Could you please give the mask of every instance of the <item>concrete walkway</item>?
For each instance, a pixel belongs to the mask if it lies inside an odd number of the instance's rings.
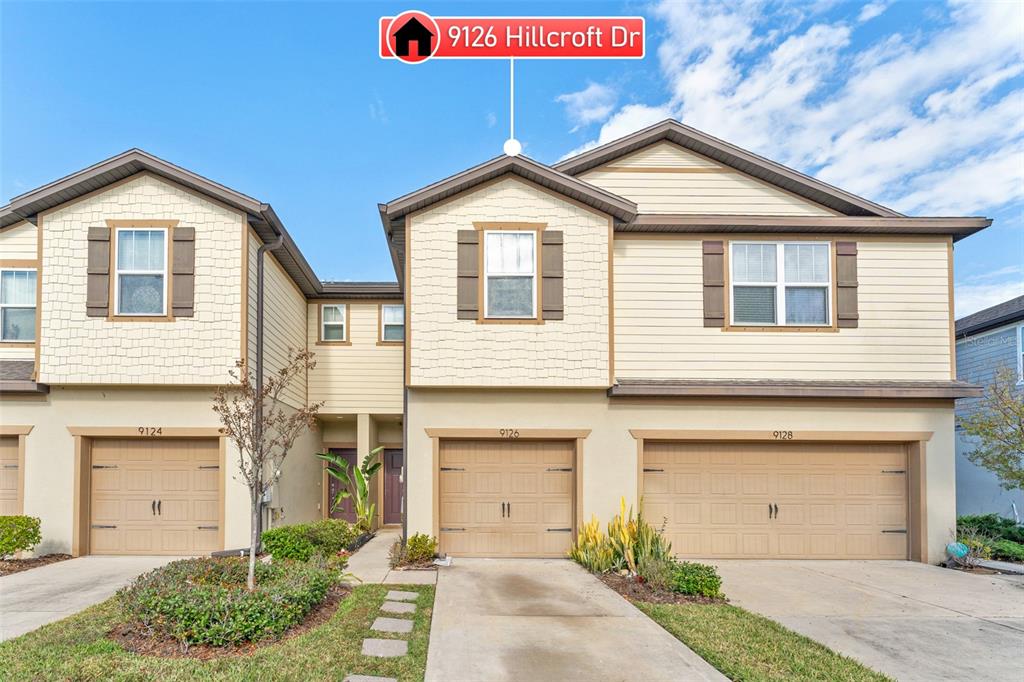
[[[439,569],[425,682],[450,682],[454,680],[562,681],[567,680],[611,681],[726,680],[721,674],[616,593],[569,560],[525,560],[454,559],[453,566]]]
[[[398,571],[391,569],[389,561],[389,550],[401,533],[399,529],[384,528],[378,530],[375,537],[350,557],[347,572],[357,577],[363,584],[435,584],[437,580],[437,571]]]
[[[723,590],[733,603],[759,613],[901,681],[976,680],[1024,680],[1024,576],[975,575],[907,561],[715,561],[723,578]]]
[[[138,575],[173,561],[179,557],[95,557],[91,556],[62,561],[0,578],[0,641],[15,637],[83,610],[108,598]]]

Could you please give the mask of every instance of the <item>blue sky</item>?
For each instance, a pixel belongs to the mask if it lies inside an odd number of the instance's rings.
[[[526,154],[546,163],[669,116],[912,215],[987,215],[997,225],[956,245],[957,311],[961,315],[1024,292],[1024,3],[833,2],[810,3],[552,2],[538,3],[177,3],[1,2],[0,195],[6,199],[135,146],[273,204],[318,274],[325,279],[394,279],[375,205],[499,154],[508,132],[507,61],[436,61],[413,67],[376,57],[376,19],[412,7],[437,15],[508,15],[641,14],[647,17],[648,57],[642,61],[524,61],[517,64],[517,133]]]

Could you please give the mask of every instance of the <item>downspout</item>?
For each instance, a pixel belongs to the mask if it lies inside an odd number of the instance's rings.
[[[282,246],[284,238],[283,234],[279,234],[273,243],[263,244],[257,250],[257,295],[256,328],[256,360],[255,379],[256,395],[261,397],[263,386],[264,308],[264,258],[265,252],[275,250]],[[254,429],[256,442],[262,442],[262,430],[263,404],[262,399],[256,404],[256,412],[254,416]],[[264,500],[260,499],[260,513],[258,517],[260,526],[258,530],[262,530]],[[261,533],[257,533],[256,538],[260,537]]]

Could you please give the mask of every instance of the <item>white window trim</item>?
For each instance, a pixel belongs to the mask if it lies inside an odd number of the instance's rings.
[[[5,309],[32,309],[36,311],[36,315],[38,315],[37,289],[33,289],[33,302],[31,305],[21,304],[5,304],[0,301],[0,310]],[[38,269],[30,267],[4,267],[0,269],[0,273],[7,272],[35,272],[38,279]],[[15,343],[19,344],[32,343],[36,342],[35,328],[33,330],[33,337],[31,340],[15,339],[2,339],[2,329],[0,329],[0,343]],[[0,322],[2,322],[2,312],[0,312]]]
[[[484,292],[484,319],[537,319],[537,299],[538,295],[537,278],[537,269],[539,241],[537,231],[531,230],[486,230],[483,234]],[[533,242],[534,256],[531,263],[531,273],[493,273],[489,271],[487,252],[488,234],[523,234],[531,236]],[[527,315],[489,315],[489,293],[488,278],[493,277],[509,277],[530,278],[532,287],[531,304],[531,312]]]
[[[378,340],[383,343],[400,343],[404,342],[405,333],[405,317],[404,304],[381,304],[381,316],[380,337]],[[385,310],[389,308],[402,308],[402,324],[398,325],[394,323],[389,324],[385,320]],[[402,330],[402,340],[386,339],[386,330],[388,326],[401,326]]]
[[[728,268],[730,325],[740,327],[804,327],[827,328],[832,326],[834,314],[833,305],[834,289],[832,261],[833,257],[832,243],[828,241],[744,241],[730,241]],[[734,248],[738,245],[776,245],[776,282],[735,282],[732,271],[734,259]],[[827,282],[785,282],[785,245],[820,245],[828,247],[827,269],[828,277]],[[775,286],[776,323],[736,322],[734,318],[735,312],[734,288],[738,286],[742,287]],[[787,286],[792,287],[826,288],[826,322],[822,324],[786,323],[785,298],[785,290]]]
[[[331,343],[343,343],[348,342],[348,328],[347,324],[348,318],[347,304],[321,304],[320,321],[321,319],[320,338],[320,342]],[[324,308],[338,308],[340,313],[341,318],[341,322],[327,322],[323,312]],[[328,326],[333,327],[342,327],[342,339],[338,340],[334,339],[328,340],[324,332]]]
[[[115,235],[113,260],[114,278],[114,317],[162,317],[167,315],[169,291],[168,263],[170,256],[169,232],[167,228],[159,227],[137,227],[128,226],[116,228]],[[118,265],[118,254],[120,247],[120,236],[121,232],[162,232],[164,236],[164,265],[162,270],[128,270],[122,271]],[[120,279],[122,275],[161,275],[163,279],[164,294],[162,298],[162,309],[160,313],[129,313],[121,312],[120,305]]]

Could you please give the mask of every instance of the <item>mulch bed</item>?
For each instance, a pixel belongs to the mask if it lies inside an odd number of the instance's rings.
[[[331,619],[350,590],[343,587],[336,587],[330,591],[323,602],[312,610],[302,622],[286,631],[281,637],[236,645],[216,646],[198,644],[190,645],[184,650],[182,643],[170,637],[149,635],[141,624],[121,624],[114,627],[107,636],[128,651],[141,655],[166,658],[187,658],[199,660],[208,660],[248,656],[264,647],[274,645],[284,640],[300,635],[325,623]]]
[[[27,559],[20,559],[0,560],[0,576],[4,576],[73,558],[70,554],[55,553]]]
[[[637,581],[634,577],[624,576],[616,574],[602,574],[597,577],[608,586],[629,600],[661,604],[707,604],[722,603],[727,600],[680,594],[670,590],[653,588],[648,584]]]

